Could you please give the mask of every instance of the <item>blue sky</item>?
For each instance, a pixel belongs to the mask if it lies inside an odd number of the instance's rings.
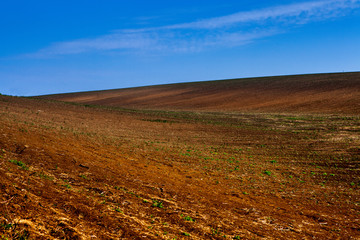
[[[0,5],[0,93],[21,96],[119,88],[170,83],[275,75],[331,72],[352,71],[360,71],[360,0],[267,1],[259,0],[184,0],[180,1],[118,0],[51,0],[1,0]]]

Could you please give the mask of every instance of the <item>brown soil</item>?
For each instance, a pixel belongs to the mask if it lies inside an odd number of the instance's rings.
[[[339,114],[346,102],[334,100],[330,109],[338,114],[283,113],[245,112],[224,112],[139,110],[76,104],[36,99],[0,96],[0,239],[360,239],[360,117],[355,107],[346,105],[344,112],[354,109],[354,114]],[[353,95],[357,97],[354,85],[358,80],[344,81],[338,91],[348,92],[344,82],[352,82]],[[227,83],[247,82],[254,87],[254,83],[249,80],[234,80]],[[151,91],[151,87],[121,91]],[[203,85],[199,83],[179,85],[184,89],[188,86]],[[319,100],[319,109],[327,110]],[[312,90],[303,84],[304,92]],[[153,88],[171,88],[173,85]],[[334,86],[326,85],[329,92]],[[320,97],[320,90],[313,94]],[[216,107],[226,106],[224,102]]]
[[[355,73],[341,73],[286,76],[242,79],[163,85],[146,87],[77,93],[42,96],[41,98],[89,104],[148,109],[187,110],[226,111],[253,111],[325,113],[337,113],[360,114],[360,72]]]

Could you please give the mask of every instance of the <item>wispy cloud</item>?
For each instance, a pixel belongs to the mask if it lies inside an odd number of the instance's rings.
[[[310,21],[317,19],[317,20],[326,19],[330,17],[341,15],[344,10],[359,8],[359,0],[328,0],[326,1],[317,1],[293,4],[291,5],[278,6],[264,9],[237,13],[225,16],[201,20],[189,23],[179,24],[166,27],[164,28],[173,29],[213,29],[233,26],[237,24],[246,23],[254,23],[269,20],[281,22],[304,23],[304,20]]]
[[[29,54],[30,57],[44,57],[60,55],[78,54],[88,52],[127,51],[131,50],[144,52],[190,52],[199,51],[210,48],[228,46],[235,46],[247,44],[257,39],[277,34],[285,31],[291,27],[304,24],[315,21],[322,21],[331,18],[343,16],[352,10],[360,7],[360,0],[323,0],[271,7],[264,9],[242,12],[238,12],[230,15],[200,20],[191,22],[151,28],[117,30],[112,33],[95,38],[85,39],[79,39],[71,41],[55,43],[33,54]]]
[[[86,39],[80,39],[72,41],[65,42],[55,43],[48,47],[41,50],[37,53],[39,56],[44,55],[58,55],[75,54],[87,52],[92,51],[103,51],[119,49],[144,49],[152,46],[157,43],[156,37],[156,33],[113,33],[96,38]]]

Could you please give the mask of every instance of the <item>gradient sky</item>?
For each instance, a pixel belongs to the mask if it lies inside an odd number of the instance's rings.
[[[360,0],[315,0],[299,1],[285,0],[281,1],[249,0],[183,0],[179,1],[159,0],[32,0],[0,0],[0,93],[21,96],[130,87],[159,84],[247,77],[294,74],[352,71],[360,71]]]

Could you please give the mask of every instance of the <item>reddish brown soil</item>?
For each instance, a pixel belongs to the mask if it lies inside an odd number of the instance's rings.
[[[241,79],[177,84],[113,90],[77,93],[42,96],[42,98],[81,103],[146,109],[191,110],[222,111],[254,111],[328,113],[337,113],[360,114],[360,72],[351,73],[318,74]]]
[[[330,109],[338,114],[283,113],[243,112],[228,112],[208,113],[200,111],[187,112],[138,110],[74,104],[46,100],[0,96],[0,239],[360,239],[360,116],[354,107],[334,100]],[[348,91],[344,83],[357,81],[344,81],[336,84],[341,91]],[[339,114],[343,110],[347,112],[354,108],[354,114]],[[320,100],[318,109],[326,110]],[[255,86],[250,80],[240,80],[249,84]],[[329,91],[336,86],[326,85]],[[185,84],[179,86],[193,86],[198,84]],[[304,91],[311,91],[304,84]],[[119,91],[140,91],[141,89]],[[173,86],[154,87],[169,88]]]

